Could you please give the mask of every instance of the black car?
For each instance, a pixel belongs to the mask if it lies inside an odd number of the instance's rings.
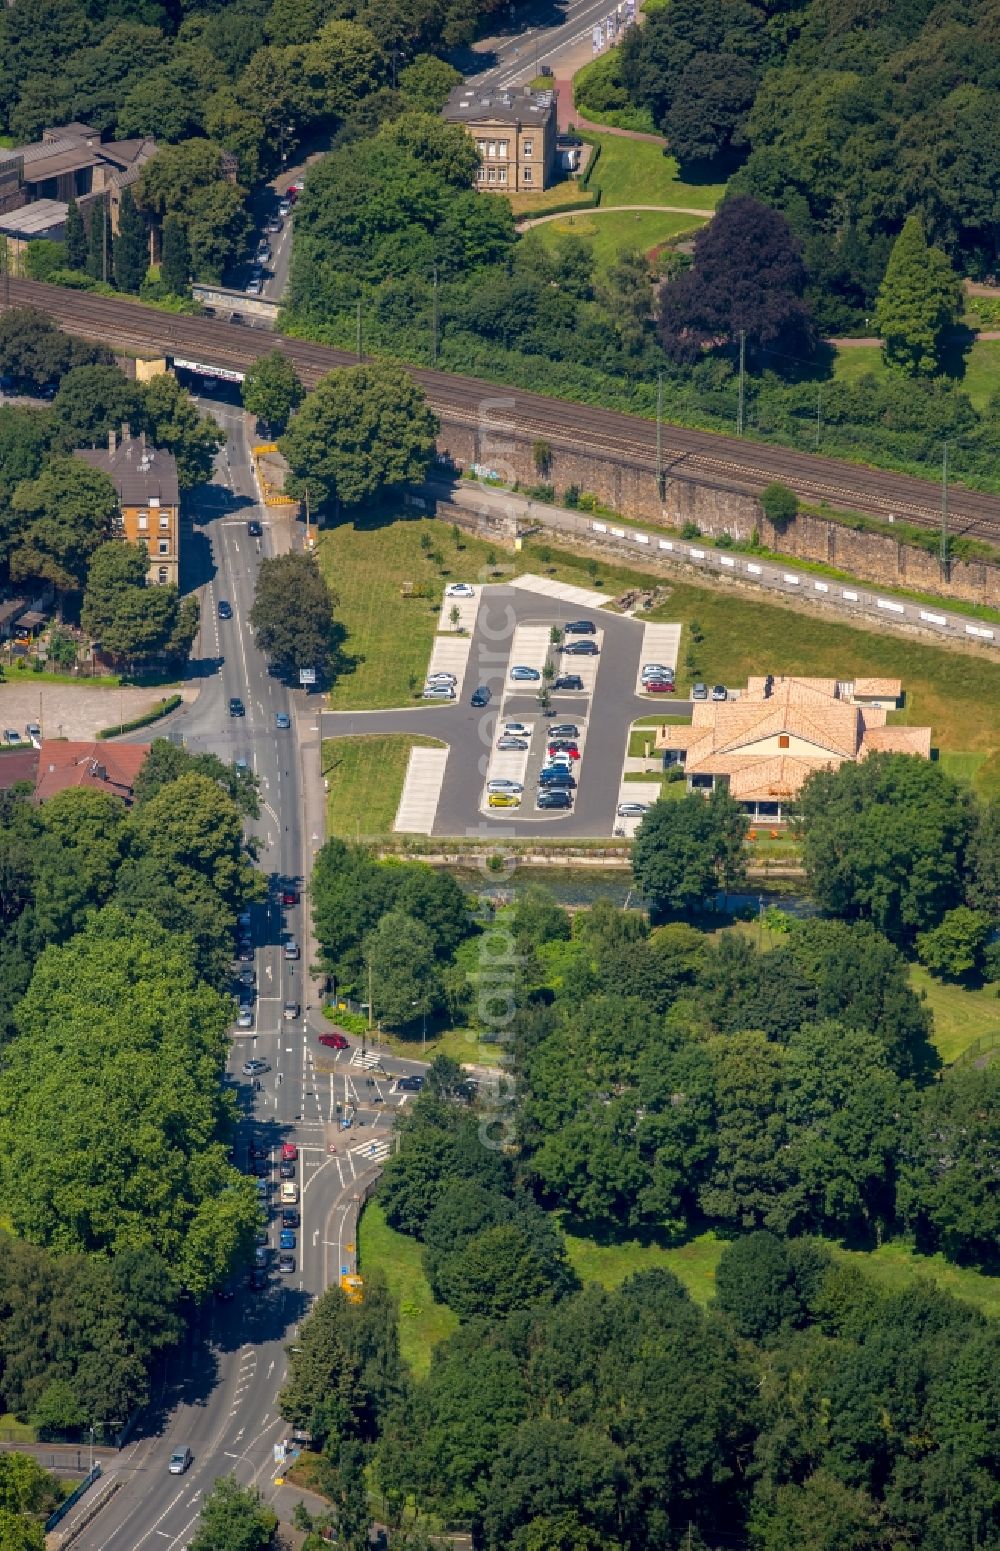
[[[266,1158],[255,1158],[252,1163],[251,1167],[251,1171],[254,1176],[260,1178],[270,1178],[270,1159]]]
[[[230,603],[223,599],[218,601],[217,609],[219,620],[232,620],[232,608]]]
[[[584,689],[583,679],[578,675],[571,674],[560,676],[555,679],[552,688],[556,691],[580,691]]]
[[[249,520],[247,523],[247,535],[253,538],[258,538],[262,537],[262,524],[257,520]]]
[[[569,771],[558,768],[550,768],[541,770],[538,779],[540,787],[560,787],[575,788],[577,783],[575,778]]]
[[[586,619],[582,619],[565,624],[563,628],[565,635],[575,634],[582,635],[589,635],[596,634],[597,626],[591,621]]]
[[[287,1207],[282,1210],[281,1217],[282,1226],[285,1228],[290,1228],[294,1229],[299,1227],[301,1221],[299,1209],[292,1207]]]
[[[281,1160],[279,1164],[279,1177],[283,1180],[294,1180],[296,1176],[296,1166],[294,1161],[290,1160]]]
[[[252,1291],[262,1291],[266,1289],[267,1285],[267,1275],[266,1270],[256,1267],[251,1270],[249,1277],[249,1286]]]
[[[570,791],[563,787],[556,787],[541,790],[537,795],[536,806],[540,809],[568,809],[572,807],[572,797]]]
[[[491,697],[491,690],[486,686],[480,686],[476,688],[471,697],[471,705],[474,707],[485,707],[490,703]]]
[[[569,655],[587,655],[591,656],[599,654],[599,646],[595,641],[587,640],[581,640],[566,643],[563,647],[563,653]]]
[[[398,1085],[399,1091],[410,1092],[417,1092],[421,1090],[424,1083],[424,1079],[422,1075],[416,1074],[403,1077],[399,1079]]]
[[[559,723],[548,726],[548,736],[550,739],[557,738],[562,738],[575,740],[579,735],[579,729],[577,725],[572,723]]]
[[[238,697],[231,697],[229,701],[229,715],[233,718],[244,717],[246,713],[243,701]]]

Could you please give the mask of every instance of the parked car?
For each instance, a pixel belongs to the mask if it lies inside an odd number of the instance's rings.
[[[295,1161],[298,1157],[298,1149],[296,1144],[292,1142],[284,1142],[281,1146],[281,1158],[284,1160],[290,1160]]]
[[[279,1255],[278,1264],[279,1273],[284,1274],[291,1274],[295,1272],[296,1264],[294,1255],[284,1252]]]
[[[569,722],[552,724],[547,729],[549,738],[567,738],[576,739],[579,735],[579,727],[575,724]]]
[[[510,671],[510,679],[514,682],[536,682],[541,680],[541,671],[526,665],[515,665]]]
[[[642,802],[636,801],[623,801],[618,804],[617,809],[617,815],[620,817],[636,817],[644,815],[648,810],[648,805]]]
[[[576,780],[570,771],[558,767],[540,770],[538,781],[540,786],[555,786],[560,785],[575,788],[577,784]]]
[[[284,196],[279,203],[279,212],[282,217],[287,217],[292,209],[292,201]]]
[[[649,679],[644,682],[643,688],[646,693],[673,693],[675,690],[675,685],[673,681],[668,679]]]
[[[256,256],[259,263],[266,264],[270,262],[272,257],[272,252],[270,243],[263,237],[258,244],[257,252]]]
[[[488,806],[492,808],[504,808],[519,807],[521,795],[509,792],[491,792],[488,797]]]
[[[270,1262],[270,1255],[267,1246],[258,1245],[255,1249],[254,1256],[255,1266],[262,1268],[266,1268]]]
[[[451,584],[445,589],[445,597],[466,598],[473,598],[475,595],[475,589],[472,585],[465,583],[460,582]]]
[[[281,1229],[279,1236],[279,1248],[283,1250],[295,1250],[297,1241],[295,1232],[290,1229]]]
[[[283,1180],[296,1178],[296,1165],[293,1160],[283,1159],[279,1163],[279,1178]]]
[[[31,739],[40,739],[42,734],[41,726],[37,723],[30,723],[26,725],[27,736]]]
[[[283,1205],[297,1205],[299,1198],[297,1183],[286,1180],[281,1182],[280,1193],[280,1198]]]
[[[708,688],[703,682],[693,684],[691,693],[692,699],[703,701],[709,698]]]
[[[266,230],[271,233],[280,233],[283,229],[283,220],[280,214],[274,214],[268,220]]]
[[[22,742],[20,732],[16,729],[7,728],[4,733],[5,742],[9,745],[16,745]]]
[[[550,757],[559,754],[564,754],[572,761],[580,760],[581,756],[580,751],[577,745],[567,740],[557,740],[548,745],[547,753]]]
[[[523,784],[510,778],[496,777],[487,782],[487,792],[498,792],[507,791],[520,794],[523,790]]]
[[[566,643],[562,649],[564,655],[584,655],[593,656],[598,655],[600,649],[596,641],[585,639]]]
[[[455,697],[455,688],[449,684],[430,684],[425,687],[422,693],[422,700],[440,700],[453,701]]]
[[[281,1223],[284,1228],[299,1228],[301,1219],[299,1210],[294,1207],[284,1207],[281,1213]]]
[[[218,600],[217,610],[219,619],[227,621],[232,619],[233,613],[231,604],[225,599]]]
[[[500,751],[526,751],[529,746],[528,741],[524,738],[513,736],[502,736],[497,743],[497,749]]]
[[[555,679],[552,688],[556,691],[581,691],[585,688],[582,678],[578,675],[570,674],[560,676]]]
[[[560,787],[542,789],[537,793],[536,806],[540,809],[571,809],[573,800],[570,790]]]
[[[485,707],[490,703],[491,697],[491,691],[488,686],[478,686],[472,694],[470,703],[474,707]]]
[[[652,678],[664,678],[673,679],[675,675],[673,669],[666,665],[653,663],[643,664],[640,677],[644,680]]]
[[[547,756],[543,766],[544,769],[563,769],[570,770],[572,763],[569,756],[561,751]]]
[[[174,1449],[170,1457],[168,1468],[169,1473],[179,1475],[184,1474],[192,1462],[193,1456],[190,1447],[185,1445]]]
[[[718,684],[712,687],[711,696],[712,701],[726,701],[728,694],[726,687]]]
[[[596,634],[597,628],[594,622],[586,619],[581,619],[567,623],[563,628],[564,635],[578,634],[581,635],[589,635]]]
[[[239,697],[231,697],[229,701],[229,714],[231,718],[236,718],[245,716],[245,705]]]
[[[331,1033],[321,1033],[318,1037],[318,1042],[325,1047],[337,1050],[344,1050],[349,1048],[349,1042],[344,1035],[336,1032]]]
[[[248,1280],[248,1284],[251,1290],[257,1292],[265,1290],[267,1286],[267,1273],[264,1268],[254,1267],[251,1271]]]
[[[503,722],[501,731],[503,735],[510,735],[524,737],[530,736],[532,729],[530,725],[519,721],[507,720]]]

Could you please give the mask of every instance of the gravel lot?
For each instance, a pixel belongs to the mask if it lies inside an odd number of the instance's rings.
[[[102,729],[122,719],[128,721],[143,714],[168,695],[179,692],[171,688],[101,687],[84,683],[63,685],[49,683],[34,678],[19,682],[0,682],[0,723],[3,728],[16,728],[23,736],[28,722],[40,722],[45,737],[63,737],[73,740],[91,740]],[[186,701],[195,698],[198,687],[193,685],[180,689]],[[156,735],[151,727],[150,738]]]

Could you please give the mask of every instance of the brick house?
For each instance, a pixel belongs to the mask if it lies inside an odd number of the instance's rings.
[[[150,744],[140,744],[43,740],[37,756],[37,774],[35,778],[35,800],[41,802],[67,789],[89,788],[108,792],[120,798],[128,806],[132,804],[135,781],[150,750]]]

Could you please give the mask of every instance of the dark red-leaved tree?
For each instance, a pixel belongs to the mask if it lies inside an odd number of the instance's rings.
[[[737,342],[742,329],[751,357],[769,349],[797,356],[812,353],[817,333],[803,293],[807,279],[800,246],[782,215],[744,194],[726,200],[710,223],[695,238],[693,267],[664,289],[661,301],[660,328],[665,350],[677,360],[696,360],[707,346]]]

